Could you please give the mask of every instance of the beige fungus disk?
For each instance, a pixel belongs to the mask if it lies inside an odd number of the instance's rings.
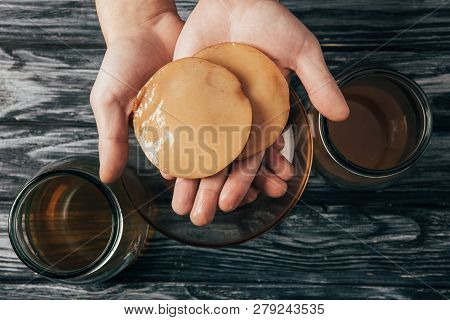
[[[243,92],[241,83],[235,75],[223,67],[199,58],[184,58],[170,63],[159,70],[146,84],[139,93],[134,108],[134,117],[133,121],[135,134],[148,159],[162,171],[176,177],[187,178],[203,178],[214,174],[220,171],[237,158],[244,148],[250,134],[252,119],[252,110],[250,102]]]
[[[251,102],[253,111],[253,127],[247,144],[240,157],[242,159],[247,158],[263,150],[272,145],[279,136],[284,128],[288,119],[290,106],[289,99],[289,88],[287,82],[279,69],[273,61],[262,52],[248,45],[236,43],[224,43],[208,47],[197,53],[195,57],[202,58],[226,68],[236,75],[243,85],[244,92]]]

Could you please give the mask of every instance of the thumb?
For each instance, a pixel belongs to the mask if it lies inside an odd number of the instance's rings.
[[[330,120],[339,121],[345,120],[349,114],[349,109],[341,91],[338,87],[335,80],[327,68],[319,42],[311,32],[306,37],[301,48],[295,60],[295,70],[307,92],[311,102],[317,110]]]
[[[120,177],[127,163],[128,153],[128,116],[126,113],[126,107],[121,105],[116,99],[109,97],[100,97],[96,94],[95,84],[91,96],[91,103],[96,120],[99,137],[98,145],[100,162],[100,179],[105,183],[112,183]]]

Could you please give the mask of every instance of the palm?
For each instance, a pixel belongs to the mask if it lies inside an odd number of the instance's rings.
[[[174,55],[174,59],[190,56],[208,46],[223,42],[242,42],[256,47],[272,58],[277,64],[286,77],[290,71],[295,71],[302,82],[314,106],[327,117],[333,120],[344,120],[348,115],[348,108],[344,99],[325,63],[319,43],[313,34],[293,15],[284,7],[275,0],[241,0],[237,1],[223,0],[215,1],[200,1],[186,22],[177,42]]]
[[[207,4],[200,2],[187,21],[179,37],[174,55],[175,59],[191,55],[208,46],[223,42],[237,42],[249,44],[263,51],[275,61],[286,77],[290,70],[295,70],[295,60],[305,41],[313,41],[314,37],[305,26],[286,9],[275,1],[270,0],[248,1],[243,0],[231,6],[225,1],[212,1]]]
[[[112,96],[112,98],[120,100],[125,109],[128,115],[131,111],[126,107],[149,77],[161,66],[165,64],[166,58],[160,54],[162,50],[157,50],[152,42],[145,42],[138,39],[125,39],[116,42],[109,47],[106,53],[95,85],[93,90],[103,91],[102,88],[107,89],[104,94]],[[148,52],[156,52],[154,53],[149,59]]]
[[[142,85],[149,79],[151,75],[165,64],[171,61],[176,40],[181,30],[183,23],[175,13],[169,13],[163,18],[170,27],[162,37],[149,27],[142,25],[140,29],[132,32],[129,36],[117,39],[109,44],[91,94],[91,101],[99,132],[99,148],[101,168],[100,175],[104,182],[111,182],[118,178],[127,162],[128,150],[128,119],[132,111],[132,102]]]
[[[191,56],[206,47],[223,42],[237,42],[252,45],[268,55],[278,66],[286,77],[292,71],[296,72],[317,109],[332,120],[344,120],[348,113],[348,109],[342,95],[327,68],[318,42],[312,33],[284,7],[274,0],[216,0],[212,1],[200,0],[186,22],[177,42],[174,54],[174,60]],[[211,177],[198,181],[178,179],[175,189],[172,206],[177,213],[184,214],[191,213],[191,221],[200,226],[212,221],[217,204],[224,211],[231,211],[240,203],[245,202],[250,193],[256,194],[253,186],[271,196],[276,197],[285,193],[287,186],[285,181],[292,177],[293,168],[279,153],[280,148],[276,145],[268,150],[268,168],[262,167],[257,175],[257,171],[263,155],[257,155],[249,159],[235,162],[233,170],[229,176],[223,171]]]
[[[272,1],[249,1],[241,0],[232,5],[227,1],[200,1],[188,19],[178,39],[174,55],[174,59],[191,56],[205,47],[224,42],[237,42],[249,44],[261,50],[271,57],[278,65],[286,77],[292,68],[290,57],[286,54],[294,44],[287,34],[280,38],[279,34],[285,34],[286,29],[301,29],[302,38],[307,38],[310,33],[302,24],[285,9],[277,3]],[[178,179],[174,193],[173,207],[177,213],[184,214],[191,212],[191,219],[195,224],[202,225],[212,221],[217,203],[223,211],[231,211],[240,203],[249,202],[255,198],[257,193],[256,189],[262,190],[268,195],[276,197],[281,196],[286,190],[286,181],[292,176],[292,167],[283,159],[278,150],[271,148],[269,162],[274,157],[282,163],[272,172],[266,169],[255,178],[258,169],[262,159],[262,153],[249,159],[236,162],[232,172],[227,179],[225,170],[211,177],[197,181]],[[277,37],[276,44],[272,41]],[[274,21],[273,16],[279,17]]]

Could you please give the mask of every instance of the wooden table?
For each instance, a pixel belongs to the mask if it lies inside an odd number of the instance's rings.
[[[411,175],[382,192],[349,192],[331,187],[313,174],[303,198],[313,209],[300,205],[277,227],[260,238],[242,245],[219,250],[190,247],[157,234],[150,248],[140,260],[116,278],[104,284],[85,287],[55,284],[35,275],[19,261],[12,249],[7,236],[7,217],[12,201],[27,179],[47,162],[72,154],[96,154],[97,134],[93,116],[89,103],[89,93],[105,50],[92,0],[74,1],[34,1],[0,0],[0,298],[95,298],[99,299],[208,298],[379,299],[429,298],[438,299],[450,297],[450,6],[441,0],[417,1],[386,0],[372,1],[351,0],[303,1],[283,1],[317,36],[322,43],[327,62],[335,75],[355,63],[354,67],[369,66],[386,66],[405,73],[417,81],[429,96],[434,115],[434,133],[428,150]],[[182,17],[186,19],[196,1],[182,1],[177,4]]]

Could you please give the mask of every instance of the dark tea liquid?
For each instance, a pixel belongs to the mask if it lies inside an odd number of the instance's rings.
[[[342,122],[327,121],[328,137],[331,143],[335,147],[336,151],[348,161],[360,167],[375,170],[390,169],[407,159],[414,149],[418,141],[418,124],[417,107],[411,97],[400,84],[383,75],[367,75],[352,80],[341,88],[350,109],[350,115],[348,119]]]
[[[63,271],[75,271],[92,263],[103,253],[111,237],[112,221],[112,210],[104,194],[92,183],[86,179],[78,176],[61,175],[53,177],[46,181],[36,190],[32,191],[30,205],[25,223],[26,227],[27,240],[39,258],[50,270]]]

